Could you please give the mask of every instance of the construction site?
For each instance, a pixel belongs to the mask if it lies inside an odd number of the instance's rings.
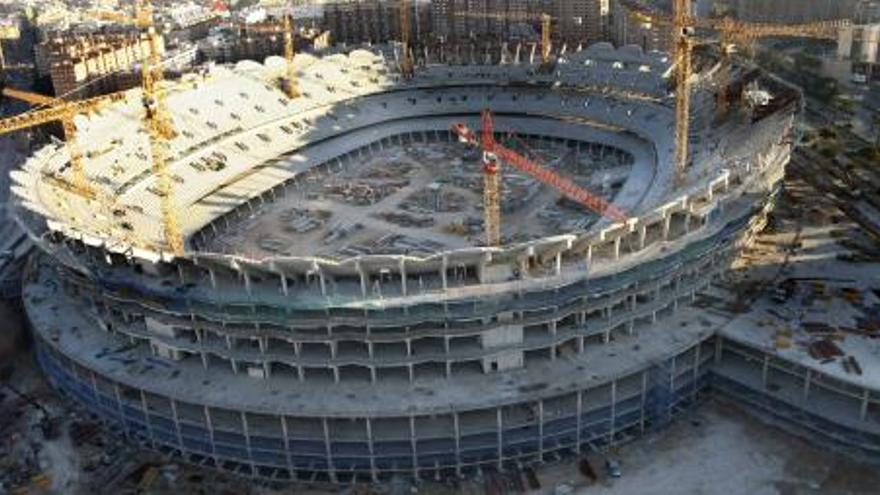
[[[565,52],[544,41],[469,63],[414,62],[406,41],[317,55],[286,50],[285,56],[218,66],[171,81],[163,79],[159,37],[144,11],[131,18],[153,50],[142,67],[141,87],[76,101],[48,98],[7,87],[2,94],[37,106],[30,112],[0,120],[0,133],[60,121],[66,138],[39,147],[10,173],[13,219],[36,249],[25,259],[21,292],[37,362],[53,388],[85,417],[71,434],[81,444],[96,430],[103,432],[106,451],[149,450],[154,456],[262,482],[334,487],[408,479],[410,483],[485,480],[485,493],[537,490],[542,466],[606,453],[665,427],[712,396],[863,461],[880,462],[880,371],[879,266],[872,248],[848,245],[850,259],[834,250],[829,213],[815,230],[831,240],[816,248],[801,221],[790,221],[792,204],[810,204],[786,178],[786,169],[803,136],[804,96],[800,89],[752,64],[695,47],[698,30],[719,32],[728,43],[765,36],[835,39],[842,23],[779,26],[693,19],[682,0],[671,17],[631,8],[678,33],[672,54],[600,43]],[[873,200],[865,199],[862,217],[873,217]],[[51,421],[42,430],[54,439]]]

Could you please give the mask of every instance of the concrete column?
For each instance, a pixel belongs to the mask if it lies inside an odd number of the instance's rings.
[[[315,267],[319,279],[319,283],[322,295],[326,297],[327,295],[326,281],[322,271],[320,267],[316,263]]]
[[[118,383],[114,383],[114,394],[118,417],[119,415],[120,426],[122,426],[123,433],[126,439],[130,438],[129,433],[128,427],[125,422],[123,409],[121,395]]]
[[[668,242],[671,228],[671,224],[672,214],[668,213],[664,215],[663,226],[663,240]]]
[[[441,259],[442,259],[441,268],[441,273],[442,287],[445,291],[448,287],[447,275],[448,263],[448,256],[444,254]]]
[[[248,274],[245,270],[241,270],[240,272],[242,275],[244,280],[246,292],[249,295],[253,294],[252,293],[251,281]]]
[[[416,435],[415,418],[412,414],[409,417],[410,443],[411,447],[411,457],[412,461],[414,478],[418,480],[418,476],[419,468],[418,463],[417,446]]]
[[[590,270],[592,266],[593,250],[593,245],[589,245],[587,248],[586,257],[586,262],[588,270],[589,271]]]
[[[583,391],[578,389],[576,396],[576,437],[575,450],[576,454],[580,454],[581,450],[582,424],[582,418],[583,408],[582,399]]]
[[[177,263],[176,265],[179,278],[179,281],[182,286],[186,284],[186,279],[183,267],[180,263]]]
[[[808,400],[810,387],[811,383],[811,379],[812,371],[807,368],[805,376],[803,390],[803,397],[804,401]]]
[[[692,382],[693,383],[692,390],[692,402],[696,402],[698,386],[699,371],[701,352],[701,343],[696,343],[695,348],[693,369]]]
[[[329,430],[329,426],[326,416],[322,420],[322,426],[326,457],[328,466],[328,477],[332,483],[336,483],[337,479],[334,465],[333,464],[333,460],[331,443]]]
[[[555,257],[555,272],[557,276],[561,275],[562,271],[562,253],[558,252]]]
[[[455,450],[456,465],[455,467],[457,476],[462,476],[461,465],[461,437],[459,416],[457,412],[452,413],[453,418]]]
[[[401,280],[401,291],[404,296],[408,295],[407,294],[407,277],[405,264],[405,260],[402,256],[399,261],[399,269]]]
[[[614,436],[616,424],[616,401],[617,391],[616,380],[613,380],[610,385],[611,400],[610,409],[609,434],[609,445],[614,445]]]
[[[360,261],[359,259],[355,264],[355,267],[359,275],[362,297],[366,298],[368,289],[368,277],[362,268]]]
[[[623,238],[619,236],[615,238],[614,243],[614,254],[615,260],[619,260],[620,256],[620,251],[622,239]]]
[[[145,424],[150,440],[151,445],[155,448],[156,446],[155,437],[150,416],[149,410],[146,399],[146,396],[143,390],[139,390],[140,400],[145,419]]]
[[[641,386],[640,409],[640,420],[639,424],[641,433],[645,433],[646,415],[645,408],[646,406],[648,389],[647,385],[648,381],[648,375],[646,370],[641,373]]]
[[[180,427],[180,422],[177,408],[175,400],[169,399],[170,401],[176,437],[178,446],[182,450],[184,449]]]
[[[863,391],[861,402],[860,411],[860,420],[864,421],[866,418],[868,410],[870,397],[870,390],[866,388]]]
[[[537,417],[538,423],[538,446],[539,460],[543,462],[544,446],[544,437],[543,433],[544,425],[544,411],[543,400],[538,400],[537,404],[538,408],[538,413]]]
[[[212,418],[210,412],[210,408],[207,406],[203,406],[203,410],[204,414],[205,422],[209,433],[211,450],[212,456],[216,464],[217,463],[215,442],[215,436]]]
[[[286,276],[282,273],[279,274],[280,278],[281,286],[282,290],[282,294],[286,297],[289,295],[289,291]]]
[[[370,418],[365,418],[366,430],[366,434],[368,443],[368,447],[370,466],[371,475],[373,482],[379,482],[378,473],[375,462],[375,454],[374,439],[372,429],[372,422]]]
[[[293,464],[289,444],[290,444],[289,435],[289,429],[285,415],[280,415],[279,418],[282,430],[284,445],[284,449],[287,467],[291,480],[296,480],[297,478]]]
[[[501,407],[496,407],[496,421],[497,443],[497,468],[499,472],[503,472],[503,424],[502,411]]]
[[[763,359],[762,370],[762,390],[766,390],[768,383],[769,361],[769,355],[765,354]]]
[[[646,246],[647,225],[643,225],[640,227],[639,234],[639,250],[643,250]]]
[[[209,277],[212,289],[217,289],[217,285],[216,276],[214,270],[210,268],[208,268]]]

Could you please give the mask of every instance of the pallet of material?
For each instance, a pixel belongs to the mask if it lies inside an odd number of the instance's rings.
[[[832,340],[826,338],[810,343],[808,347],[808,352],[811,357],[818,360],[823,360],[828,358],[832,358],[845,355],[840,349]]]

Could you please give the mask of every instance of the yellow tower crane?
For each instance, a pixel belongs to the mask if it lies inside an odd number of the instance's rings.
[[[489,19],[528,22],[539,20],[541,24],[541,53],[542,61],[545,65],[550,62],[551,50],[552,22],[553,17],[545,13],[538,14],[520,13],[515,12],[505,13],[490,13],[466,12],[456,12],[455,15],[459,17]]]
[[[54,175],[45,177],[55,185],[65,190],[90,199],[96,199],[97,191],[87,180],[82,153],[76,141],[74,119],[76,115],[95,111],[112,102],[124,99],[124,92],[75,101],[65,101],[46,96],[5,87],[1,93],[7,97],[22,100],[41,107],[32,111],[0,120],[0,134],[5,134],[53,122],[61,122],[64,131],[73,177],[72,183]]]
[[[676,153],[675,157],[676,181],[679,185],[683,182],[689,157],[690,101],[690,81],[692,74],[692,55],[696,27],[720,33],[722,55],[720,79],[721,91],[725,91],[728,84],[730,56],[735,45],[767,37],[796,37],[820,39],[835,39],[840,30],[848,26],[850,22],[840,20],[801,24],[779,24],[743,22],[728,18],[715,19],[705,18],[695,18],[690,11],[691,4],[690,0],[674,0],[672,16],[657,12],[647,7],[638,0],[621,0],[621,4],[642,22],[664,24],[672,28],[673,58],[676,75],[676,130],[675,135]],[[724,101],[721,105],[727,105],[729,101]]]
[[[810,23],[790,25],[783,25],[760,23],[744,23],[728,18],[724,18],[716,21],[711,21],[711,27],[719,32],[721,61],[717,78],[719,91],[717,100],[719,113],[723,115],[727,113],[730,101],[727,91],[730,81],[730,72],[732,57],[738,48],[756,41],[762,38],[775,37],[821,39],[833,40],[838,38],[840,30],[849,24],[845,21],[823,21]]]
[[[400,0],[400,25],[401,45],[400,66],[401,72],[405,78],[409,78],[413,76],[414,72],[414,63],[412,59],[410,44],[410,32],[411,28],[409,6],[409,0]]]
[[[134,25],[143,31],[150,48],[141,65],[143,100],[145,111],[145,125],[149,139],[153,171],[157,181],[156,188],[160,197],[164,239],[167,248],[173,255],[181,255],[184,251],[184,243],[179,221],[173,182],[169,168],[169,142],[176,134],[167,104],[166,93],[163,87],[164,73],[160,51],[162,43],[161,35],[157,32],[153,18],[153,10],[149,0],[138,0],[135,5],[135,13],[134,17],[113,13],[98,13],[99,18]]]
[[[295,26],[291,9],[283,15],[281,26],[274,24],[240,24],[246,31],[276,33],[281,33],[284,41],[284,55],[286,62],[286,71],[287,81],[284,90],[287,96],[291,99],[299,97],[298,80],[294,66],[295,50],[295,41],[294,24]]]

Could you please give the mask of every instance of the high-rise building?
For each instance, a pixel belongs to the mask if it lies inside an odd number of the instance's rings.
[[[547,14],[552,17],[553,39],[571,44],[586,44],[607,39],[610,13],[610,0],[433,0],[431,4],[433,33],[439,38],[446,40],[459,40],[463,38],[483,38],[508,40],[529,37],[535,38],[539,37],[541,14]]]
[[[149,52],[149,42],[131,31],[122,33],[92,34],[70,34],[51,36],[36,48],[37,68],[39,72],[49,74],[56,96],[66,95],[76,97],[85,97],[128,89],[140,84],[141,78],[136,66]],[[164,44],[159,51],[164,54]]]
[[[826,19],[851,18],[861,0],[717,0],[711,0],[712,6],[725,8],[740,19],[745,21],[790,23],[807,22]]]
[[[394,40],[400,40],[400,3],[396,0],[347,0],[328,3],[324,5],[323,28],[329,31],[334,42],[351,44],[366,43],[382,43]],[[430,17],[431,9],[417,2],[411,2],[409,6],[410,10],[410,40],[419,41],[431,28]]]

